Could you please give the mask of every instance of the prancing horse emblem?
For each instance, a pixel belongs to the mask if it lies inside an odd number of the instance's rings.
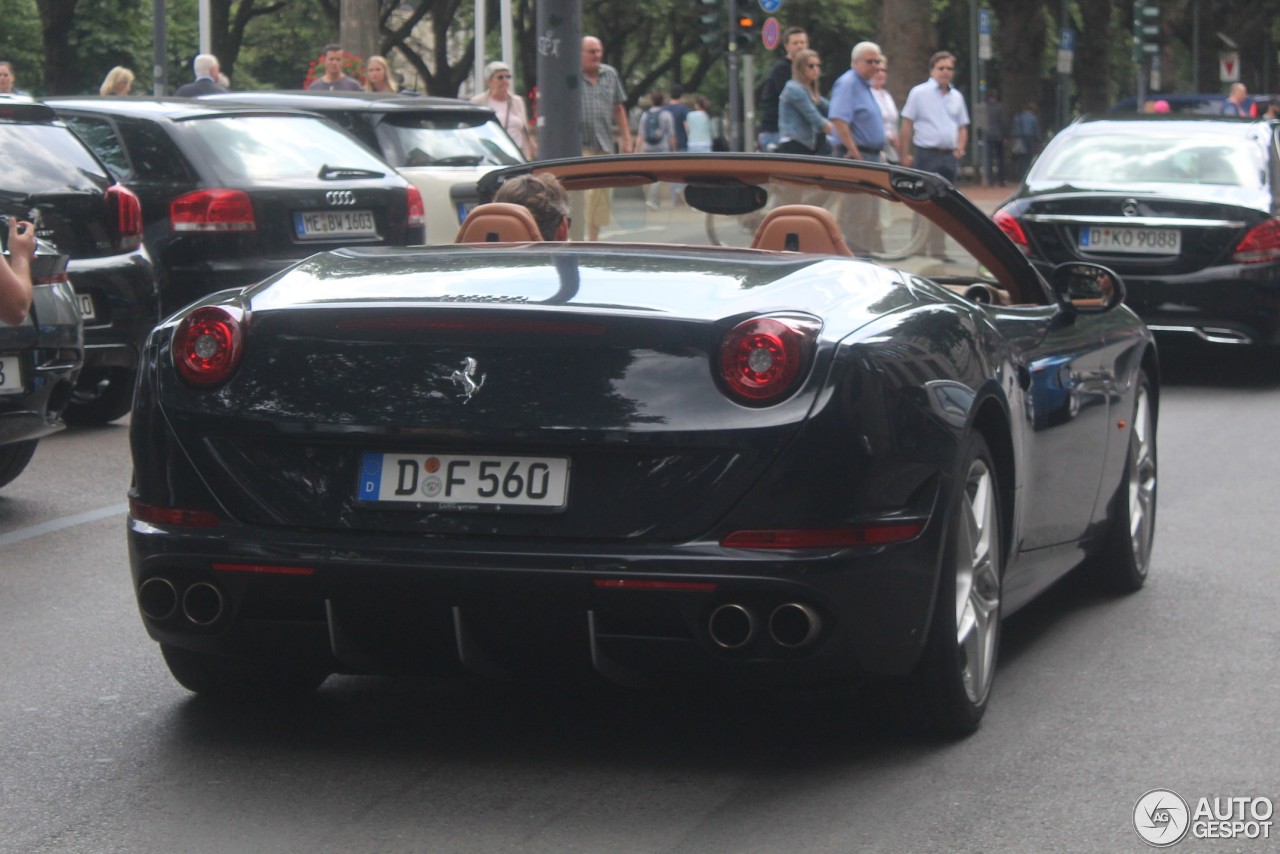
[[[461,388],[460,397],[464,398],[463,403],[466,404],[471,398],[483,385],[487,376],[486,374],[481,374],[477,382],[475,376],[478,366],[476,359],[467,356],[463,369],[453,371],[450,379]]]

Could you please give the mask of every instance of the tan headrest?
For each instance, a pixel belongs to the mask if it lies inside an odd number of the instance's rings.
[[[530,211],[521,205],[494,202],[479,205],[471,210],[462,224],[455,243],[516,242],[541,241],[542,236]]]
[[[811,205],[796,204],[777,207],[769,212],[756,231],[750,248],[780,251],[796,251],[809,254],[834,254],[852,257],[852,253],[845,241],[831,213],[823,208]]]

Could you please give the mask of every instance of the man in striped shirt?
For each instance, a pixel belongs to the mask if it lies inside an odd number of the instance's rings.
[[[631,153],[631,137],[628,118],[625,106],[626,94],[616,69],[602,62],[603,50],[600,40],[593,36],[584,36],[582,43],[582,148],[584,157],[613,153],[616,125],[619,150],[625,154]],[[585,212],[575,212],[575,239],[581,239],[582,220],[585,219],[587,240],[598,240],[600,228],[611,221],[611,194],[609,190],[588,190],[585,195]]]

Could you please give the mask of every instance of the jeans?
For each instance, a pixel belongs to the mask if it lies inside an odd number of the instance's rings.
[[[914,168],[938,174],[954,184],[958,174],[958,159],[952,151],[944,151],[914,147]],[[926,252],[933,257],[942,257],[945,253],[945,232],[931,223],[927,227]]]

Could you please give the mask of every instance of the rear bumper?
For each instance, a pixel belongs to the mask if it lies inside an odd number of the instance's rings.
[[[1266,345],[1280,344],[1280,264],[1220,267],[1188,275],[1153,278],[1122,274],[1127,290],[1126,303],[1156,332],[1162,334],[1192,336],[1213,344]]]
[[[0,396],[0,445],[40,438],[63,429],[60,415],[70,399],[79,368],[78,359],[67,360],[64,355],[55,351],[44,351],[50,358],[35,366],[35,382],[31,384],[32,391],[24,394]]]
[[[94,317],[84,324],[86,377],[98,368],[135,368],[146,337],[159,319],[157,288],[153,266],[145,250],[139,249],[129,253],[101,258],[72,260],[68,267],[68,277],[78,297],[88,297],[93,303]]]
[[[714,543],[609,551],[570,547],[526,549],[501,541],[469,545],[416,538],[269,530],[260,528],[166,529],[130,519],[129,538],[134,588],[173,596],[173,609],[142,606],[144,623],[153,640],[202,652],[248,659],[290,658],[348,673],[440,672],[461,669],[517,675],[596,671],[618,682],[714,677],[733,682],[779,684],[827,684],[847,681],[861,674],[894,675],[912,671],[925,640],[938,564],[941,522],[935,518],[916,540],[887,548],[846,549],[827,553],[764,553],[725,549]],[[770,619],[780,606],[802,605],[816,623],[812,639],[770,635]],[[724,605],[736,606],[731,615],[754,623],[739,646],[727,646],[709,629],[714,613]],[[184,612],[183,602],[194,586],[195,618]],[[621,580],[660,583],[636,589],[618,586]],[[262,571],[263,567],[306,569],[310,574]],[[215,616],[199,609],[215,598],[220,602]],[[794,619],[804,611],[788,607],[784,614]]]

